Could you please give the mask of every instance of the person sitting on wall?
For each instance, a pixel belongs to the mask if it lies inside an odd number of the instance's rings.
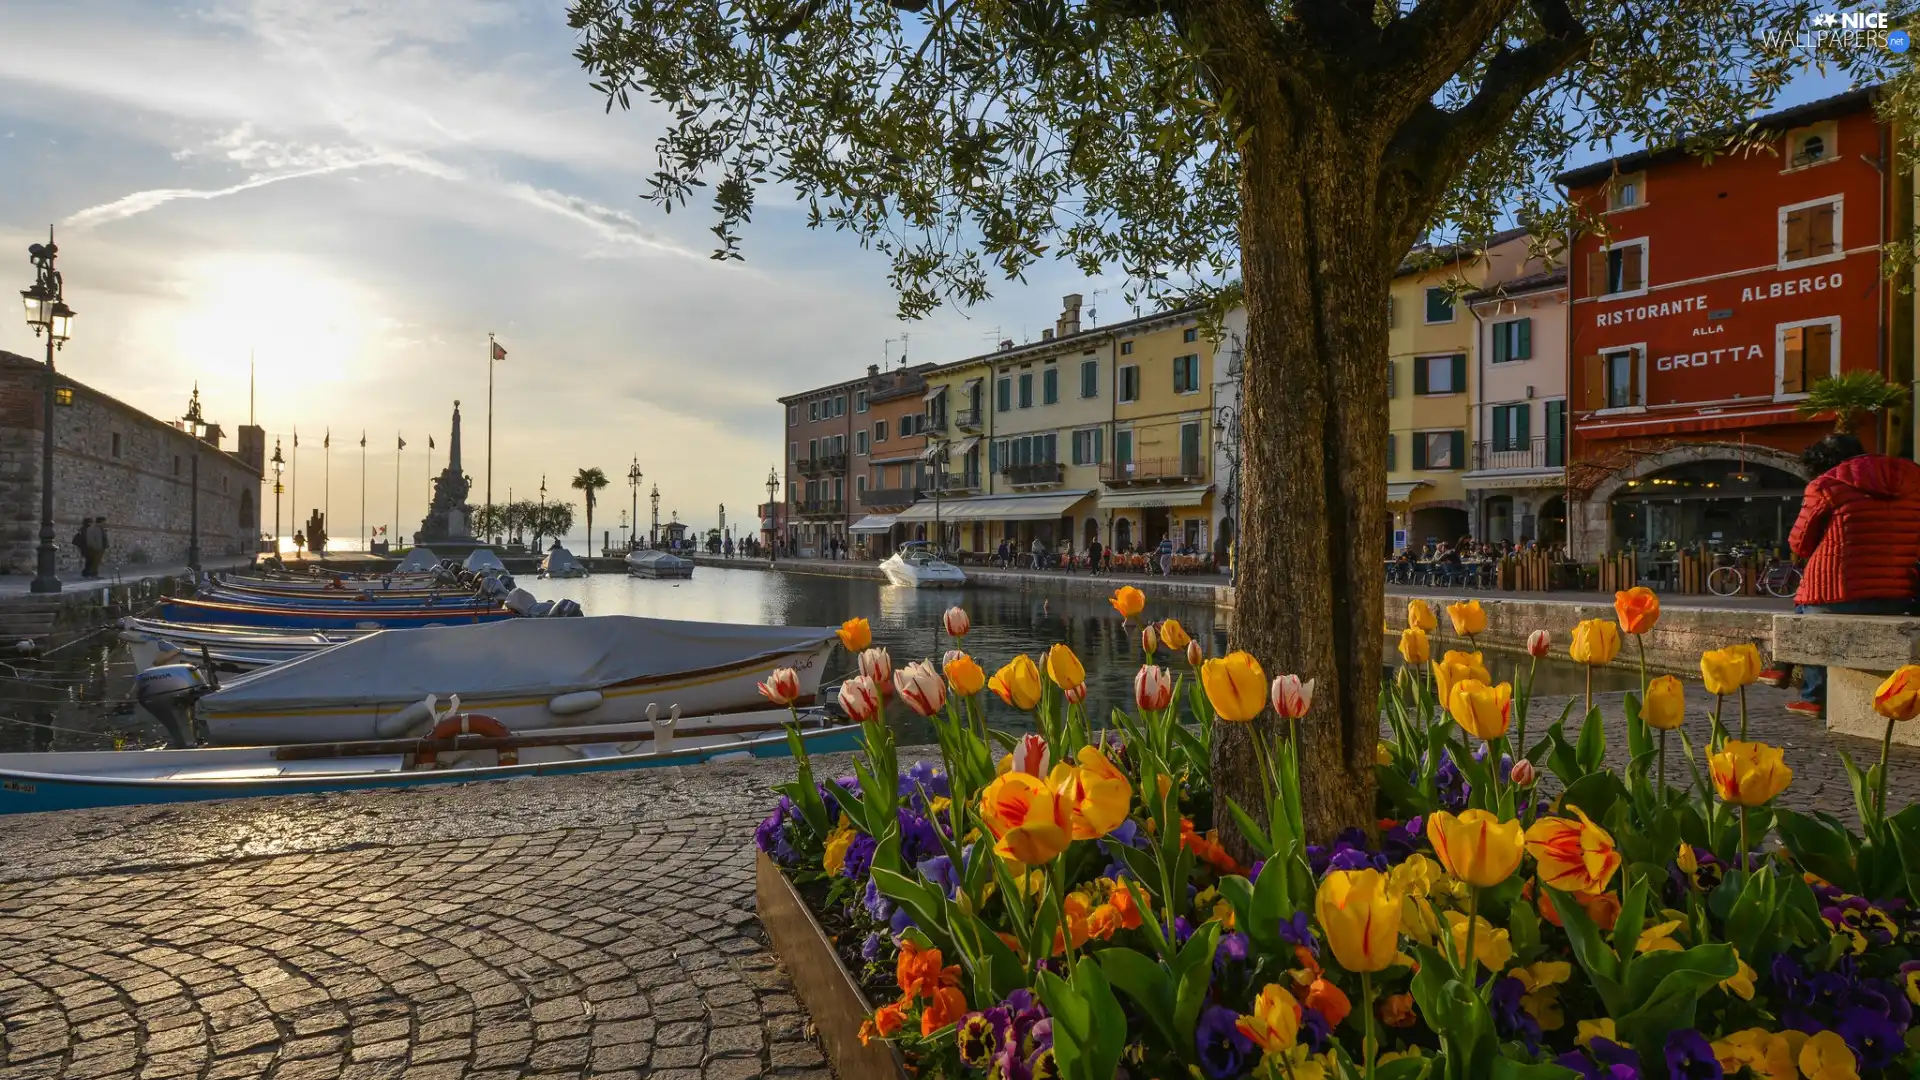
[[[1851,434],[1835,433],[1808,447],[1801,457],[1812,479],[1807,484],[1800,513],[1788,540],[1794,556],[1807,560],[1795,601],[1798,612],[1896,615],[1914,613],[1920,593],[1920,464],[1886,455],[1866,453],[1860,441]],[[1790,711],[1817,717],[1823,713],[1826,689],[1826,668],[1804,665],[1801,698],[1786,704]]]

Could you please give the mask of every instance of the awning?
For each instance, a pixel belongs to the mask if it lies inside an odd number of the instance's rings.
[[[952,444],[950,454],[952,458],[964,458],[980,441],[979,437],[969,437]]]
[[[1411,482],[1390,482],[1387,486],[1387,500],[1388,504],[1408,502],[1412,493],[1418,488],[1432,486],[1426,481],[1415,481]]]
[[[919,455],[919,459],[923,461],[932,461],[946,450],[948,445],[945,441],[928,445]]]
[[[1474,490],[1552,488],[1563,486],[1564,471],[1560,468],[1462,474],[1462,483],[1465,488]]]
[[[972,377],[964,381],[963,390],[970,392],[972,388],[979,385],[984,381],[982,377]]]
[[[1037,520],[1058,518],[1092,493],[1088,490],[1066,492],[1050,492],[1043,495],[986,496],[938,501],[937,507],[940,521],[1014,520]],[[903,522],[933,521],[936,515],[936,502],[925,499],[897,515],[896,520]]]
[[[1101,495],[1099,504],[1102,509],[1121,509],[1155,507],[1179,508],[1200,506],[1211,490],[1211,486],[1180,488],[1148,489],[1106,492]]]
[[[867,515],[857,521],[849,527],[849,532],[860,533],[884,533],[890,531],[897,519],[896,515]]]
[[[1577,424],[1577,430],[1593,438],[1616,438],[1643,437],[1683,432],[1702,433],[1766,426],[1774,424],[1802,422],[1797,409],[1793,407],[1734,411],[1688,417],[1646,419],[1643,414],[1629,414],[1622,419],[1604,418],[1586,420]]]
[[[945,394],[948,388],[945,384],[932,387],[923,394],[923,401],[931,401]]]
[[[910,464],[921,460],[921,456],[918,452],[886,458],[870,458],[869,465],[880,466],[900,464]]]

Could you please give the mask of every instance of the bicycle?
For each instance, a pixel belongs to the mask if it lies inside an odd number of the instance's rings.
[[[1780,598],[1790,598],[1795,595],[1802,578],[1802,571],[1789,560],[1774,559],[1758,572],[1757,588],[1769,595]],[[1718,566],[1708,575],[1707,589],[1715,595],[1724,597],[1743,593],[1747,574],[1736,564]]]

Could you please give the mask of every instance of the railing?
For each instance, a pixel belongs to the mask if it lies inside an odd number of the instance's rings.
[[[979,475],[962,475],[946,475],[942,477],[940,487],[941,493],[965,493],[978,491],[982,485]],[[932,489],[931,485],[924,490],[924,494],[931,496]]]
[[[845,504],[843,500],[804,500],[796,503],[796,509],[798,514],[803,517],[834,516],[844,516]]]
[[[1164,482],[1197,482],[1205,478],[1205,462],[1197,457],[1172,456],[1172,457],[1138,458],[1128,462],[1113,462],[1102,466],[1102,482],[1111,485]]]
[[[1512,470],[1558,468],[1564,466],[1565,440],[1539,436],[1524,442],[1516,440],[1475,442],[1473,449],[1473,470]]]
[[[1013,485],[1026,485],[1057,484],[1064,480],[1064,464],[1057,462],[1004,465],[1001,470]]]
[[[976,408],[960,409],[955,416],[955,425],[963,429],[980,430],[983,425],[982,410]]]
[[[949,429],[947,415],[943,412],[936,415],[923,415],[922,431],[929,432],[945,432]]]
[[[918,496],[918,490],[911,488],[886,488],[884,489],[868,489],[860,493],[859,502],[865,507],[906,505],[914,503]]]
[[[846,470],[847,458],[845,454],[829,454],[798,460],[795,464],[798,471],[807,475],[813,475],[825,472],[840,472]]]

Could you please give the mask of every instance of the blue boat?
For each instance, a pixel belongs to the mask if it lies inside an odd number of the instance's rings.
[[[703,764],[711,761],[788,756],[791,748],[783,725],[792,719],[786,710],[765,710],[728,717],[725,725],[709,725],[688,736],[673,736],[672,722],[622,730],[603,728],[550,729],[519,736],[456,734],[418,739],[300,746],[0,754],[0,814],[408,787]],[[801,737],[810,754],[850,750],[857,745],[859,726],[830,723],[822,710],[802,710]]]

